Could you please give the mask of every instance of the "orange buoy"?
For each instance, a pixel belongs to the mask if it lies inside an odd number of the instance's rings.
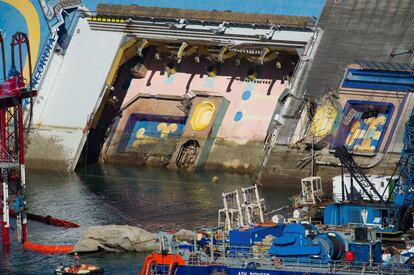
[[[24,249],[47,254],[55,254],[68,253],[72,251],[74,251],[73,250],[75,246],[71,245],[54,245],[36,244],[26,240],[23,245]]]

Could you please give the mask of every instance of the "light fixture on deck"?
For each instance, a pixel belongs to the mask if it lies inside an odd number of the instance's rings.
[[[290,76],[289,75],[285,75],[282,77],[281,84],[284,84],[285,82],[290,80]]]
[[[195,63],[200,63],[200,58],[202,54],[203,46],[197,46],[195,53],[194,59]]]
[[[177,71],[177,67],[175,63],[174,62],[170,62],[166,65],[165,70],[166,72],[168,76],[169,76],[176,73]]]
[[[144,56],[143,55],[143,53],[142,53],[144,48],[148,46],[149,43],[148,40],[144,39],[141,39],[138,43],[137,55],[140,57]]]
[[[247,78],[251,81],[253,81],[257,79],[257,70],[254,68],[250,68],[247,72]]]
[[[213,29],[213,33],[220,34],[224,34],[227,28],[227,22],[223,21],[218,27]]]
[[[185,48],[186,49],[189,45],[189,44],[185,42],[181,42],[183,43],[181,44],[179,50],[178,48],[177,57],[177,63],[180,63],[184,55]]]
[[[154,59],[158,61],[161,59],[161,58],[160,54],[157,50],[154,55]]]
[[[259,59],[258,61],[259,65],[263,65],[264,61],[264,60],[266,56],[270,51],[270,49],[266,47],[262,49],[260,53]]]
[[[240,52],[237,52],[237,54],[235,58],[235,65],[238,66],[241,64],[241,57]]]
[[[280,61],[276,61],[276,67],[277,69],[281,69],[282,65]]]
[[[220,50],[217,58],[219,63],[224,63],[224,56],[225,54],[228,50],[227,46],[222,46]]]
[[[209,77],[215,77],[218,73],[218,66],[214,64],[211,64],[206,67],[206,72]]]

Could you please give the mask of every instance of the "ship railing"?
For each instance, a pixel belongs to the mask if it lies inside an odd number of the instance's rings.
[[[74,13],[71,18],[69,22],[65,22],[66,28],[66,34],[63,35],[63,37],[59,38],[58,42],[61,47],[61,51],[60,53],[64,56],[66,52],[70,42],[72,38],[81,16],[81,12],[79,11],[74,11]]]
[[[188,261],[188,265],[201,266],[211,265],[220,266],[230,266],[246,268],[261,269],[281,269],[290,271],[307,272],[325,272],[343,274],[354,274],[362,271],[366,274],[391,274],[396,275],[413,274],[414,270],[407,265],[396,263],[389,264],[368,262],[348,261],[339,260],[335,261],[317,259],[307,259],[295,257],[290,258],[273,256],[265,252],[252,251],[252,248],[243,246],[238,247],[234,246],[230,247],[220,246],[215,246],[213,251],[208,249],[190,253]]]
[[[16,163],[17,161],[17,157],[7,151],[6,149],[2,148],[0,150],[0,162],[5,163]]]

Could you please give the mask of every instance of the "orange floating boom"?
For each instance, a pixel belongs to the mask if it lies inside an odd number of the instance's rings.
[[[26,240],[23,245],[24,249],[33,251],[46,254],[59,254],[68,253],[74,250],[74,246],[72,245],[54,245],[36,244]]]

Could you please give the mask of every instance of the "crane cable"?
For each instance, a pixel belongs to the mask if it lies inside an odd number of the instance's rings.
[[[413,11],[410,18],[405,25],[402,32],[399,37],[396,44],[393,49],[388,58],[387,62],[390,63],[395,56],[396,56],[396,52],[398,49],[402,41],[405,37],[410,25],[414,20],[414,13]]]
[[[389,56],[387,60],[387,63],[391,63],[393,59],[396,55],[396,51],[397,51],[401,43],[405,37],[409,28],[411,24],[414,20],[414,11],[411,15],[411,16],[404,26],[402,31],[396,43]],[[414,51],[414,43],[413,45],[409,51],[407,52],[409,53],[404,60],[404,65]],[[368,98],[368,100],[371,100],[377,90],[374,90]]]

